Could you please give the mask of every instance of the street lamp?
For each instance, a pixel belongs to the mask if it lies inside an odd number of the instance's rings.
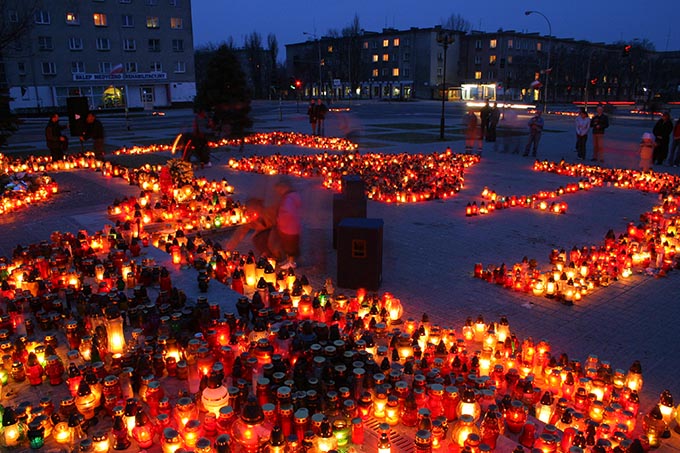
[[[303,32],[303,35],[309,36],[313,38],[317,43],[318,49],[318,56],[319,78],[319,97],[321,97],[322,89],[322,69],[321,46],[321,42],[319,37],[315,33]]]
[[[443,48],[443,66],[442,89],[442,103],[441,108],[440,131],[440,140],[444,140],[445,122],[445,116],[446,86],[447,49],[449,45],[454,42],[454,37],[452,33],[448,32],[439,32],[437,35],[436,40]]]
[[[550,69],[551,51],[552,30],[551,24],[548,18],[542,13],[538,11],[533,10],[525,11],[525,15],[538,14],[544,18],[548,25],[548,54],[546,67],[545,74],[545,78],[544,103],[544,107],[543,109],[544,113],[547,112],[548,92],[549,78]]]

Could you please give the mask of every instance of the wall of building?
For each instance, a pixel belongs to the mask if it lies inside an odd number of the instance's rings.
[[[30,32],[9,46],[9,50],[3,55],[8,86],[13,97],[11,108],[16,111],[63,108],[68,96],[86,96],[92,109],[149,107],[167,107],[175,103],[191,102],[195,94],[192,21],[190,0],[108,0],[94,1],[44,0],[38,3],[38,12]]]

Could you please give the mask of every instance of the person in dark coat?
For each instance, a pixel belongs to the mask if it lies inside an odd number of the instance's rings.
[[[664,112],[661,119],[658,120],[653,129],[653,133],[655,137],[656,145],[653,155],[654,165],[662,165],[668,154],[670,141],[670,137],[673,131],[673,126],[672,121],[668,112]]]
[[[104,129],[101,121],[97,119],[94,113],[90,112],[86,118],[86,123],[82,134],[80,138],[81,142],[91,139],[93,140],[93,149],[96,159],[103,159],[104,155]]]
[[[317,121],[317,136],[324,136],[325,132],[325,118],[328,111],[327,106],[323,102],[320,97],[317,101],[316,109]]]
[[[50,152],[53,161],[59,160],[63,160],[65,151],[68,145],[67,138],[62,135],[62,131],[66,127],[59,124],[59,115],[55,113],[51,115],[51,116],[45,130],[46,144]]]
[[[480,111],[480,128],[481,126],[480,136],[482,140],[486,139],[487,130],[489,125],[492,109],[489,104],[488,99],[485,105]]]
[[[314,99],[311,99],[310,102],[307,112],[307,114],[309,118],[309,122],[311,126],[312,131],[312,135],[316,135],[317,120],[318,118],[317,111],[317,107],[315,102]]]
[[[490,110],[489,114],[487,130],[486,135],[486,142],[495,142],[497,137],[497,127],[501,117],[501,113],[495,102]]]

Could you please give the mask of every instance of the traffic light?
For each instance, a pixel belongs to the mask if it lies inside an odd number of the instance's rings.
[[[623,57],[628,57],[630,54],[632,47],[632,45],[625,45],[623,49],[623,54],[622,52]]]
[[[297,79],[296,81],[295,79],[295,86],[297,89],[301,88],[302,84],[301,80]]]
[[[289,86],[291,90],[295,90],[296,88],[297,82],[294,78],[290,78],[289,82]]]
[[[598,81],[598,78],[595,78],[591,79],[590,83],[592,84],[590,85],[596,85]]]

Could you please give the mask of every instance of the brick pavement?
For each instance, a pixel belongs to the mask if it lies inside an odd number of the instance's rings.
[[[472,278],[473,265],[477,262],[509,265],[527,256],[545,264],[551,248],[567,248],[600,243],[609,227],[621,231],[654,203],[657,196],[608,187],[598,188],[564,197],[569,204],[568,214],[558,216],[522,209],[505,211],[485,217],[464,218],[464,208],[469,200],[478,199],[484,185],[504,194],[532,193],[541,189],[551,189],[567,183],[569,178],[530,171],[533,160],[486,149],[480,164],[470,169],[466,179],[466,188],[452,199],[411,205],[391,205],[369,202],[367,215],[385,220],[382,291],[389,291],[402,300],[408,316],[418,318],[426,311],[435,323],[460,328],[466,317],[481,314],[488,320],[493,321],[506,314],[518,336],[550,340],[554,352],[565,352],[575,359],[585,360],[590,353],[610,362],[613,367],[627,369],[635,359],[641,360],[645,378],[642,403],[651,403],[665,387],[680,398],[680,346],[676,340],[680,309],[674,296],[680,288],[680,272],[673,272],[663,280],[637,275],[597,291],[573,307],[567,307],[550,300],[511,292]],[[86,177],[97,192],[86,191],[91,205],[54,206],[17,214],[17,222],[4,224],[0,250],[4,255],[9,247],[26,238],[39,236],[58,226],[79,228],[97,221],[101,209],[113,196],[135,190],[116,180],[99,181],[93,175]],[[304,218],[305,232],[299,272],[306,274],[317,286],[328,276],[335,277],[336,255],[331,246],[331,193],[320,188],[319,180],[310,179],[297,181],[306,208]],[[635,166],[635,151],[642,132],[651,128],[649,122],[621,125],[615,123],[608,132],[610,150],[607,165]],[[236,188],[238,197],[265,196],[271,189],[273,177],[231,172],[225,165],[230,154],[215,153],[215,166],[202,171],[211,177],[226,177]],[[541,158],[575,160],[571,120],[547,116],[547,127],[557,132],[545,132],[538,154]],[[462,148],[462,139],[419,145],[370,140],[381,147],[371,150],[383,152],[442,150],[448,143],[456,152]],[[308,126],[303,115],[292,116],[281,123],[273,109],[271,114],[257,119],[263,129],[305,130]],[[327,136],[345,130],[347,121],[331,114],[327,124]],[[291,147],[270,148],[249,148],[244,153],[305,152]],[[680,451],[678,435],[663,445],[663,451]],[[69,177],[78,182],[75,172],[59,184],[68,184]],[[20,219],[32,223],[26,229]]]

